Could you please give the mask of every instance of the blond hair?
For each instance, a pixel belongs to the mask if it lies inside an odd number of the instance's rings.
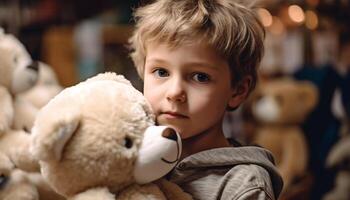
[[[257,78],[257,68],[263,55],[264,48],[263,43],[265,32],[263,27],[252,7],[238,2],[234,0],[158,0],[150,4],[139,8],[134,13],[136,25],[135,31],[129,41],[130,47],[132,51],[130,55],[141,78],[143,77],[147,43],[152,42],[164,42],[173,47],[186,43],[190,43],[194,41],[204,41],[211,46],[222,56],[228,61],[231,71],[232,83],[239,83],[243,77],[251,76],[252,80],[250,86],[250,91],[255,87]]]

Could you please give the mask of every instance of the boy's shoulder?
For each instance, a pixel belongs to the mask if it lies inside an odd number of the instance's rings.
[[[247,147],[219,148],[200,152],[186,158],[179,163],[171,175],[171,180],[177,183],[190,193],[195,195],[199,195],[200,199],[205,199],[206,196],[216,199],[219,197],[214,195],[223,195],[218,199],[226,199],[224,196],[234,197],[243,196],[251,192],[260,192],[267,196],[267,199],[279,196],[283,183],[281,177],[274,165],[273,158],[270,152],[260,147],[248,146]],[[199,187],[201,191],[197,191]]]
[[[274,199],[275,194],[274,189],[274,184],[273,184],[268,170],[263,167],[253,163],[247,164],[241,164],[233,166],[224,176],[227,180],[226,186],[225,186],[223,194],[236,196],[237,199],[250,193],[251,192],[260,193],[264,193],[267,199]]]

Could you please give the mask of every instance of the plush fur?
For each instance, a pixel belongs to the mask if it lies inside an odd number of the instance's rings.
[[[32,61],[28,53],[22,44],[13,36],[9,34],[5,34],[0,28],[0,72],[1,76],[0,81],[0,132],[3,132],[7,130],[12,127],[13,119],[17,117],[14,116],[13,97],[17,94],[21,92],[25,91],[34,86],[38,78],[38,68],[37,64]]]
[[[305,174],[308,161],[308,150],[305,138],[300,126],[305,119],[317,103],[317,90],[311,83],[305,82],[299,82],[288,79],[277,79],[262,83],[258,86],[257,90],[252,97],[252,113],[258,123],[258,127],[255,135],[254,142],[270,150],[273,154],[278,168],[284,180],[284,189],[287,189],[294,179]]]
[[[15,129],[23,129],[30,132],[34,122],[36,116],[39,110],[45,105],[56,95],[63,89],[59,84],[55,73],[49,65],[38,61],[39,65],[39,77],[37,82],[34,86],[28,90],[17,95],[14,101],[14,107],[15,117],[13,125]]]
[[[56,192],[72,200],[92,199],[96,200],[123,199],[165,199],[166,195],[161,191],[159,186],[150,182],[164,175],[171,170],[180,156],[181,144],[178,136],[171,128],[154,126],[154,117],[149,106],[142,94],[133,87],[128,80],[113,73],[105,73],[66,89],[56,96],[45,106],[40,111],[32,129],[33,139],[31,151],[36,158],[40,161],[41,171],[44,177]],[[187,199],[188,195],[183,193],[182,199]],[[155,133],[154,130],[162,130]],[[168,162],[163,162],[164,158]]]
[[[63,87],[59,84],[57,77],[51,66],[48,65],[42,62],[39,62],[39,75],[38,80],[34,87],[18,95],[20,98],[24,99],[29,102],[35,107],[39,109],[40,109],[45,105],[56,95],[61,91],[62,91]]]
[[[26,175],[26,173],[18,169],[15,169],[14,165],[6,155],[0,152],[0,199],[3,200],[39,200],[39,196],[38,192],[36,188],[30,181]]]
[[[53,191],[47,184],[40,174],[41,173],[29,173],[21,170],[15,167],[11,160],[7,156],[7,155],[0,152],[0,199],[3,200],[64,200],[64,198]]]
[[[39,165],[37,161],[33,157],[29,151],[29,149],[31,141],[31,136],[27,133],[23,131],[19,130],[7,130],[4,134],[0,135],[0,152],[4,153],[15,165],[16,167],[26,171],[33,172],[38,172],[39,170]]]
[[[0,151],[8,156],[11,161],[18,167],[22,169],[34,170],[38,170],[38,163],[34,161],[28,151],[30,140],[29,136],[20,131],[13,131],[12,128],[13,122],[16,117],[14,114],[13,100],[18,93],[25,91],[33,87],[37,80],[38,76],[38,66],[34,63],[32,61],[28,53],[20,41],[10,34],[5,34],[0,29],[0,72],[1,76],[0,81]]]
[[[62,196],[53,191],[53,190],[48,184],[41,174],[37,172],[33,172],[29,173],[30,172],[25,172],[26,174],[26,176],[29,180],[36,188],[38,192],[39,196],[39,200],[64,200],[66,199]]]

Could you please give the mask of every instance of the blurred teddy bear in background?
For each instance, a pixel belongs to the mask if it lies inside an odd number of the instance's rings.
[[[277,167],[283,178],[284,182],[284,191],[288,190],[289,186],[299,177],[303,176],[306,172],[308,163],[308,146],[303,132],[300,126],[305,119],[317,103],[317,90],[310,82],[299,82],[291,79],[283,78],[279,78],[262,82],[257,88],[256,92],[252,95],[250,104],[252,115],[256,121],[257,125],[253,139],[253,143],[257,144],[266,148],[273,153]]]

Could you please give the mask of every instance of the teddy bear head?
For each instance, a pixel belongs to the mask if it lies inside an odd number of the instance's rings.
[[[60,92],[63,88],[59,83],[55,73],[52,68],[48,65],[44,63],[39,61],[38,63],[39,65],[39,75],[38,80],[35,86],[19,95],[21,99],[30,103],[36,108],[40,109],[42,107],[46,104],[56,95]]]
[[[316,87],[310,83],[305,81],[304,82],[287,79],[276,79],[263,82],[258,86],[256,92],[252,95],[251,105],[252,113],[258,122],[266,124],[272,124],[285,125],[298,124],[304,121],[305,119],[316,104],[318,99],[318,95]]]
[[[16,38],[10,34],[5,34],[1,28],[0,31],[0,75],[1,73],[0,85],[6,87],[10,93],[15,94],[22,92],[32,87],[36,83],[38,76],[38,64],[35,62],[33,62],[29,54],[26,50],[23,44]]]
[[[48,104],[43,107],[36,118],[32,131],[33,138],[31,150],[35,158],[39,160],[42,174],[55,191],[64,196],[70,197],[91,188],[98,187],[106,187],[112,192],[117,192],[124,187],[133,183],[146,183],[159,178],[169,172],[176,163],[181,153],[181,145],[178,134],[172,129],[162,126],[154,126],[154,117],[150,108],[143,95],[132,86],[123,76],[112,73],[104,73],[73,86],[65,89],[51,100]]]

